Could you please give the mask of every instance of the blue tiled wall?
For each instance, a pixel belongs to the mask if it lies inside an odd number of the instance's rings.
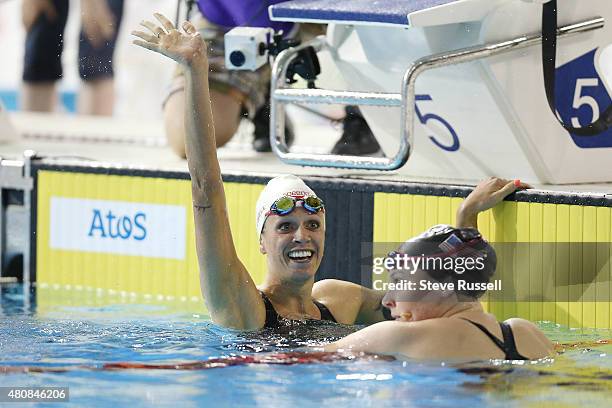
[[[18,91],[12,90],[0,89],[0,99],[5,107],[9,111],[17,111],[19,107],[18,98]],[[76,112],[76,93],[69,91],[60,92],[60,101],[62,105],[62,110],[72,113]]]

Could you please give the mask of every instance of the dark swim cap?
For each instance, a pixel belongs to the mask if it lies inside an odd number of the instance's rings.
[[[436,225],[423,233],[403,243],[399,248],[399,253],[414,257],[423,257],[426,262],[426,268],[421,268],[433,279],[439,282],[455,282],[455,292],[460,299],[465,298],[476,299],[482,296],[487,290],[460,290],[457,283],[460,279],[468,283],[482,283],[485,287],[495,273],[497,260],[494,248],[483,238],[479,231],[473,228],[456,228],[449,225]]]

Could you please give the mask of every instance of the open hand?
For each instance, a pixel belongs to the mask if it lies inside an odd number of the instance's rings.
[[[457,226],[461,228],[468,227],[473,228],[477,228],[477,217],[480,212],[488,210],[504,200],[504,198],[518,190],[522,190],[532,188],[531,186],[518,180],[508,180],[492,177],[479,183],[463,202],[459,208],[457,215]]]
[[[466,198],[463,205],[464,208],[468,208],[477,213],[488,210],[502,201],[507,196],[518,190],[532,188],[530,185],[520,182],[520,180],[507,180],[495,177],[492,177],[479,183],[471,193]]]
[[[147,49],[157,52],[170,58],[184,65],[190,66],[195,63],[201,63],[208,64],[207,60],[205,43],[201,36],[190,21],[183,22],[182,26],[184,33],[181,32],[174,27],[173,23],[160,13],[154,13],[155,18],[158,20],[159,24],[148,21],[142,21],[141,25],[146,28],[149,32],[137,31],[139,30],[132,31],[132,35],[140,38],[140,40],[134,40],[133,43]]]

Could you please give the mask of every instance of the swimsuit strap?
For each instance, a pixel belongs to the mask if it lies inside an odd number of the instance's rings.
[[[334,317],[329,309],[323,304],[313,299],[314,304],[317,306],[320,311],[321,316],[321,320],[325,320],[330,321],[337,323],[337,321]]]
[[[505,354],[506,352],[506,346],[503,342],[490,332],[487,328],[480,324],[471,320],[463,318],[461,318],[461,319],[466,321],[477,327],[479,329],[493,341],[497,347],[501,349]]]
[[[516,345],[514,336],[510,325],[504,322],[499,322],[500,326],[503,336],[506,347],[506,359],[511,360],[530,360],[519,353]]]
[[[506,360],[529,360],[529,359],[521,355],[517,349],[512,331],[509,325],[505,323],[499,323],[504,338],[503,342],[489,331],[487,328],[480,324],[471,320],[464,318],[460,318],[470,323],[479,329],[492,340],[494,344],[504,352]]]
[[[279,316],[270,300],[264,293],[265,292],[260,291],[261,296],[264,302],[266,311],[266,317],[265,321],[264,328],[274,328],[279,326]]]
[[[266,311],[266,318],[264,328],[274,328],[279,326],[279,319],[280,315],[278,314],[269,298],[263,293],[265,292],[260,291],[261,296],[264,302]],[[327,307],[321,303],[313,299],[314,304],[318,307],[321,315],[321,320],[326,320],[334,322],[338,322]]]

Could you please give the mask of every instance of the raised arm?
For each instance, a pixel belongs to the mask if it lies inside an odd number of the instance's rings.
[[[493,177],[480,182],[461,204],[457,213],[456,223],[458,228],[473,228],[478,229],[478,214],[491,208],[503,201],[505,197],[519,190],[531,188],[531,186],[518,180],[509,181],[504,179]]]
[[[197,252],[199,264],[201,289],[211,317],[217,324],[242,329],[259,329],[265,324],[265,307],[262,299],[246,268],[238,258],[232,238],[226,207],[225,195],[217,155],[208,81],[208,63],[205,43],[190,21],[183,23],[183,32],[179,32],[167,18],[156,12],[157,24],[147,21],[141,23],[149,32],[135,31],[131,33],[140,38],[135,44],[164,55],[184,65],[186,84],[185,88],[186,100],[185,104],[186,154],[192,182],[192,193]]]

